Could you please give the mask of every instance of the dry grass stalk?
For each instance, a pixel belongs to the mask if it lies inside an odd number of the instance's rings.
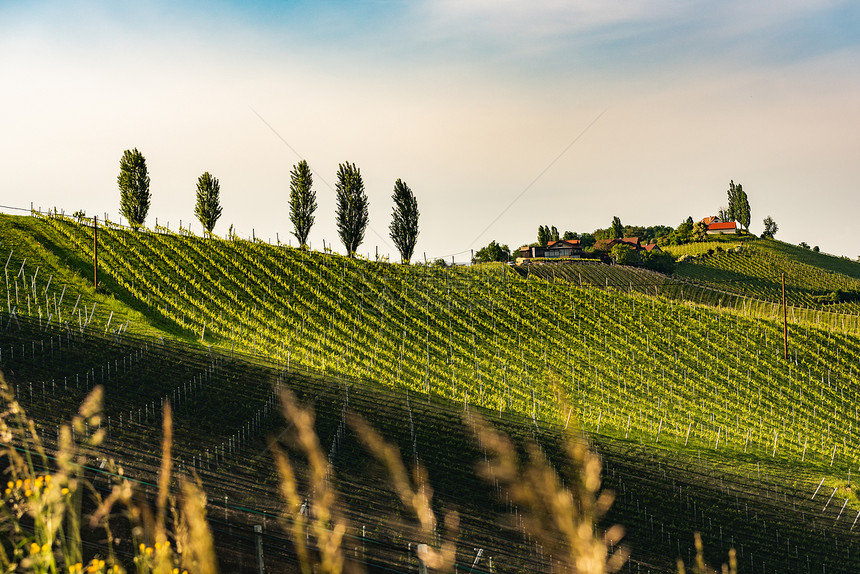
[[[212,539],[205,517],[205,498],[193,484],[189,487],[182,482],[182,513],[177,512],[175,500],[170,494],[170,483],[172,475],[172,411],[168,402],[163,405],[162,442],[162,457],[159,475],[155,515],[142,494],[136,492],[131,482],[123,476],[123,470],[112,461],[107,462],[114,483],[110,495],[103,500],[93,491],[99,504],[91,519],[91,525],[104,527],[108,534],[108,541],[112,541],[109,520],[114,507],[121,505],[131,526],[132,540],[136,553],[134,559],[137,574],[173,574],[178,572],[177,563],[186,568],[190,567],[196,572],[217,573],[217,566]],[[166,523],[168,504],[174,517],[176,547],[171,543]]]
[[[472,415],[466,421],[481,444],[491,457],[479,466],[478,473],[488,481],[495,481],[506,490],[512,503],[519,507],[525,529],[540,542],[553,558],[553,568],[558,571],[586,574],[600,574],[617,571],[628,557],[628,550],[623,546],[610,553],[610,549],[619,543],[624,533],[622,526],[612,526],[601,535],[596,534],[597,524],[609,509],[615,497],[610,491],[601,491],[601,462],[599,456],[589,450],[584,438],[571,432],[566,438],[565,447],[573,475],[566,487],[538,447],[532,443],[528,445],[528,461],[521,463],[516,450],[509,438],[493,429],[479,416]]]
[[[182,566],[187,569],[197,574],[216,574],[218,571],[213,539],[206,520],[206,497],[197,484],[183,477],[180,481],[182,492],[182,513],[180,522],[182,526],[178,538],[181,542],[182,552]]]
[[[342,547],[343,537],[346,531],[346,523],[335,511],[336,495],[328,479],[331,470],[314,428],[315,415],[312,410],[300,407],[291,391],[283,389],[280,394],[285,419],[293,424],[292,437],[297,447],[304,453],[309,465],[309,495],[304,500],[300,497],[297,480],[287,453],[273,440],[270,444],[280,476],[280,490],[286,504],[284,514],[287,524],[287,530],[294,542],[303,573],[318,572],[325,574],[338,574],[346,569],[355,570],[356,566],[351,563],[346,563]],[[317,553],[310,552],[305,542],[312,535],[316,543]],[[307,510],[307,515],[303,514],[303,508]]]
[[[70,570],[80,565],[81,545],[79,530],[80,520],[80,487],[83,465],[88,454],[101,443],[104,433],[99,429],[101,406],[101,387],[94,389],[84,402],[69,428],[66,424],[61,428],[58,446],[56,470],[51,472],[48,456],[35,425],[15,398],[12,389],[0,374],[0,397],[5,405],[0,415],[0,453],[8,462],[8,480],[3,496],[0,500],[0,526],[12,552],[8,554],[4,547],[0,545],[0,564],[6,571],[15,570],[38,572],[55,572],[64,566]],[[72,435],[72,427],[76,432],[77,441]],[[59,555],[53,551],[59,547]]]
[[[428,483],[426,472],[419,464],[415,466],[411,482],[397,447],[385,441],[379,433],[360,417],[353,415],[349,417],[349,423],[369,450],[386,468],[395,491],[405,509],[413,513],[420,523],[419,544],[417,550],[418,559],[430,569],[442,572],[451,571],[454,567],[456,556],[456,541],[460,518],[456,512],[450,512],[445,516],[446,538],[441,544],[436,545],[436,517],[432,509],[433,490]]]
[[[704,558],[702,538],[699,532],[695,532],[694,537],[696,552],[695,563],[693,567],[693,574],[719,574],[707,565]],[[735,550],[733,548],[729,550],[729,563],[721,566],[721,574],[737,574],[737,563]],[[678,574],[686,574],[685,564],[680,557],[677,560],[677,570]]]

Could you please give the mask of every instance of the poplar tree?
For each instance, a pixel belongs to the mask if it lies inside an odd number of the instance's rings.
[[[624,236],[624,228],[619,217],[614,215],[611,226],[612,235],[611,239],[622,239]]]
[[[744,229],[748,231],[751,220],[751,215],[748,197],[741,184],[735,184],[731,179],[727,194],[729,203],[724,215],[727,218],[723,221],[737,221]]]
[[[546,247],[548,243],[549,239],[549,231],[544,225],[540,225],[538,229],[537,240],[538,244],[542,247]]]
[[[735,214],[738,221],[745,230],[748,231],[751,220],[750,206],[747,195],[740,184],[738,184],[736,189],[737,189],[736,205]]]
[[[120,163],[120,172],[117,178],[121,202],[120,209],[121,213],[128,221],[130,226],[135,229],[143,225],[150,206],[150,180],[144,156],[135,148],[131,150],[124,150]]]
[[[737,205],[737,188],[731,179],[727,192],[728,206],[722,214],[722,220],[725,222],[738,220],[736,211]]]
[[[195,215],[203,227],[207,235],[211,236],[215,225],[222,213],[222,208],[220,204],[220,184],[218,179],[214,177],[208,172],[204,172],[198,179],[196,197]]]
[[[411,189],[398,178],[395,183],[393,195],[394,205],[390,227],[390,236],[401,255],[402,263],[409,263],[415,248],[419,231],[418,224],[419,212],[416,199]]]
[[[302,160],[291,170],[290,195],[290,219],[294,228],[293,234],[297,239],[301,247],[306,247],[309,234],[315,220],[314,213],[317,208],[316,193],[312,188],[313,180],[311,171],[306,161]]]
[[[369,218],[368,201],[360,171],[355,165],[348,162],[344,164],[339,164],[335,189],[336,195],[336,219],[339,236],[349,256],[354,257],[357,250],[363,239]]]

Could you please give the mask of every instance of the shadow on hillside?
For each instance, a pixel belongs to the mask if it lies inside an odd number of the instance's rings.
[[[84,257],[74,249],[67,246],[56,238],[56,231],[46,226],[29,226],[25,228],[16,222],[12,225],[20,231],[27,234],[46,251],[52,254],[84,283],[75,287],[86,289],[84,295],[94,296],[97,292],[92,288],[93,272],[92,260]],[[104,269],[99,267],[98,278],[101,289],[99,293],[113,298],[120,303],[146,317],[150,326],[181,339],[196,340],[198,336],[162,314],[131,294]]]

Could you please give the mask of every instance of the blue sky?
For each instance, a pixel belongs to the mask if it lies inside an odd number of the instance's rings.
[[[615,214],[628,224],[675,226],[689,215],[700,219],[723,206],[729,179],[742,183],[751,200],[754,233],[768,214],[779,223],[781,240],[821,245],[823,251],[857,257],[860,251],[853,225],[860,203],[860,9],[856,3],[794,0],[782,2],[639,0],[516,1],[448,0],[437,2],[163,2],[139,3],[55,2],[0,3],[0,127],[0,187],[3,205],[52,207],[118,216],[117,170],[122,150],[137,147],[147,158],[153,181],[149,223],[192,221],[196,178],[205,170],[221,179],[224,214],[215,231],[223,235],[232,223],[240,234],[289,239],[288,201],[289,170],[302,157],[315,169],[319,208],[311,244],[340,246],[334,226],[334,176],[339,162],[353,161],[363,170],[372,217],[362,252],[395,253],[387,236],[393,184],[398,177],[414,188],[422,214],[418,257],[456,256],[460,261],[492,239],[515,246],[534,240],[540,223],[582,232],[606,226]]]

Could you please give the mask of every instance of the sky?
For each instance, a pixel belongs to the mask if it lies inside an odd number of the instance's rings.
[[[337,2],[90,2],[73,0],[0,3],[0,205],[78,211],[119,221],[118,170],[123,150],[137,148],[145,155],[151,178],[151,206],[146,223],[202,229],[193,216],[197,177],[207,171],[220,180],[223,214],[214,231],[295,243],[289,218],[289,172],[303,158],[311,165],[319,207],[309,241],[316,250],[324,243],[343,253],[336,231],[334,188],[339,163],[354,162],[361,170],[370,204],[370,224],[358,253],[398,256],[389,235],[395,179],[401,179],[415,192],[421,214],[416,258],[464,260],[492,240],[515,247],[535,240],[539,224],[585,233],[608,226],[614,215],[628,225],[677,225],[690,216],[699,220],[725,206],[729,180],[742,184],[752,206],[751,232],[761,233],[766,215],[778,222],[778,240],[819,246],[823,252],[860,257],[855,224],[860,207],[860,3],[852,1],[648,0],[474,0]]]

